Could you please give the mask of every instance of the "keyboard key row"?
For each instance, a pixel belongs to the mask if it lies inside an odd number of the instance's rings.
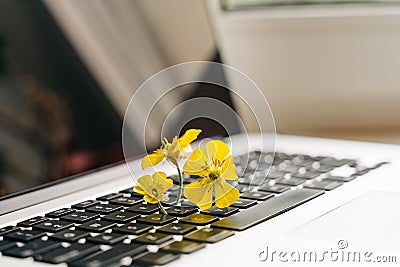
[[[76,258],[82,258],[79,260],[74,260],[68,259],[69,266],[73,267],[90,266],[95,266],[99,267],[104,266],[109,266],[116,262],[125,257],[133,257],[137,255],[146,251],[146,245],[142,244],[134,243],[128,244],[120,243],[115,245],[110,249],[106,251],[102,251],[93,254],[96,250],[92,251],[92,252],[85,255],[92,254],[85,258],[81,257]]]
[[[2,255],[12,256],[20,258],[24,258],[29,257],[36,255],[46,253],[44,252],[50,251],[59,247],[61,247],[61,243],[51,240],[44,240],[38,239],[29,242],[25,244],[21,247],[17,247],[11,248],[2,252],[4,254]]]

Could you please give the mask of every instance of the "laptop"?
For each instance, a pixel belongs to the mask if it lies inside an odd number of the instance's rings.
[[[395,206],[400,199],[400,184],[397,177],[400,168],[399,147],[394,145],[295,136],[279,134],[275,135],[275,149],[269,150],[262,149],[266,140],[258,134],[239,133],[228,137],[217,137],[235,146],[232,151],[240,178],[235,186],[241,191],[240,199],[228,209],[213,208],[207,211],[200,211],[192,204],[185,200],[179,208],[174,206],[175,189],[168,191],[169,200],[162,203],[168,208],[169,216],[163,216],[157,207],[143,202],[142,196],[132,191],[135,177],[142,175],[140,155],[129,161],[130,173],[120,151],[114,147],[122,147],[116,138],[120,133],[109,132],[104,135],[98,134],[96,140],[75,140],[63,156],[68,157],[68,175],[63,175],[51,169],[44,174],[39,167],[35,172],[18,172],[11,168],[2,168],[0,208],[0,266],[202,266],[206,265],[255,266],[295,264],[307,266],[312,262],[328,265],[339,263],[356,265],[386,262],[395,265],[398,259],[396,240],[400,237],[397,230],[400,217]],[[17,103],[27,99],[14,92],[20,92],[18,88],[29,88],[26,92],[48,92],[51,84],[46,86],[30,76],[21,86],[2,74],[2,88],[17,88],[13,90],[3,90],[2,94]],[[44,162],[47,154],[40,149],[33,151],[25,137],[26,146],[17,147],[30,155],[17,170],[40,166],[37,162]],[[122,127],[106,98],[93,88],[97,99],[98,107],[91,107],[110,115],[102,120]],[[2,127],[2,159],[18,163],[12,156],[12,145],[5,148],[5,144],[23,144]],[[76,70],[82,67],[74,56],[64,58],[62,67]],[[83,79],[79,83],[94,86],[88,73],[83,69],[73,77]],[[32,114],[33,110],[13,110],[23,104],[7,107],[18,114]],[[176,174],[167,165],[160,168],[174,179]],[[53,97],[53,103],[62,115],[64,105]],[[82,124],[96,125],[96,130],[102,125],[84,117]],[[40,24],[31,26],[38,31],[44,27]],[[186,181],[192,181],[194,177],[185,177]],[[37,100],[33,106],[42,107]],[[56,141],[65,140],[62,134]],[[21,173],[30,178],[26,182]],[[98,153],[105,157],[95,157]]]

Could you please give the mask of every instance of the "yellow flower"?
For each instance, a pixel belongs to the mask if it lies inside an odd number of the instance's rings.
[[[212,206],[213,198],[213,194],[215,191],[215,203],[217,207],[222,208],[228,207],[236,201],[240,195],[238,190],[226,182],[226,180],[237,180],[236,167],[233,158],[229,153],[230,153],[228,146],[220,140],[215,140],[207,143],[205,148],[202,147],[195,150],[186,162],[183,168],[185,174],[196,175],[200,176],[202,178],[186,186],[184,190],[184,194],[186,198],[197,205],[201,209],[207,209]]]
[[[155,204],[162,200],[167,200],[168,198],[164,195],[164,191],[165,192],[173,186],[173,181],[167,178],[166,174],[163,172],[155,172],[152,176],[148,175],[144,175],[137,180],[138,185],[134,187],[133,191],[144,195],[144,200],[149,203]]]
[[[190,143],[194,141],[201,132],[201,130],[193,129],[189,129],[191,130],[187,130],[183,136],[179,138],[176,135],[173,139],[171,144],[165,137],[162,141],[162,146],[153,153],[146,156],[142,159],[142,169],[148,168],[148,167],[156,165],[161,162],[165,159],[171,163],[176,166],[178,161],[183,157],[181,153],[185,151],[190,148]]]

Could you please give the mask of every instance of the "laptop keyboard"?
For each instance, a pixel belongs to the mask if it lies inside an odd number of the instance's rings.
[[[182,200],[181,206],[174,206],[178,190],[176,185],[168,192],[169,200],[164,202],[168,215],[160,214],[158,206],[144,203],[142,196],[132,191],[131,187],[124,190],[75,204],[70,207],[52,211],[43,216],[37,216],[0,229],[0,250],[3,256],[22,258],[32,257],[36,261],[54,264],[65,263],[72,267],[87,266],[142,266],[164,265],[177,259],[183,255],[193,253],[231,236],[237,231],[243,231],[259,223],[279,215],[342,185],[384,164],[380,163],[371,168],[360,166],[355,160],[326,157],[313,157],[306,155],[291,155],[283,153],[264,153],[255,151],[235,158],[239,179],[234,184],[241,193],[240,198],[230,207],[222,209],[215,207],[200,212],[195,205],[186,199]],[[186,176],[185,183],[190,183],[198,178]],[[177,184],[177,176],[171,176],[172,180]]]

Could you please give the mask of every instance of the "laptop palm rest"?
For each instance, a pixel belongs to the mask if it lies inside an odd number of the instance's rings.
[[[380,191],[372,191],[329,212],[290,232],[287,236],[299,244],[309,244],[320,249],[325,248],[329,250],[335,249],[360,250],[387,253],[391,252],[398,253],[398,240],[400,240],[400,231],[393,231],[400,228],[400,210],[396,207],[400,201],[400,193]]]

